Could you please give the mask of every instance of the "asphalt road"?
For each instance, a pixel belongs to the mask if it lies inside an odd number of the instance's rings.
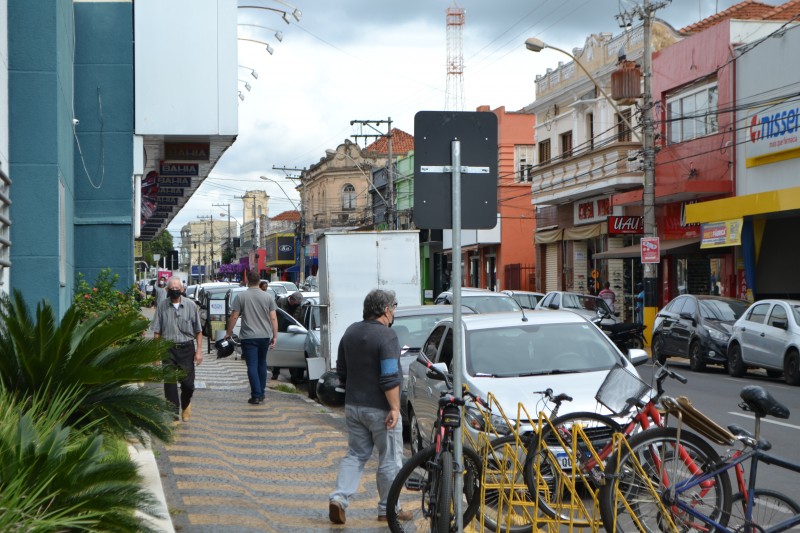
[[[738,408],[740,401],[739,393],[744,386],[753,384],[762,386],[777,400],[787,407],[792,415],[787,419],[763,418],[761,426],[761,437],[769,441],[773,446],[770,453],[800,464],[800,387],[789,386],[781,379],[767,378],[763,370],[753,371],[741,378],[732,378],[722,367],[710,366],[705,372],[699,373],[689,370],[688,361],[670,359],[668,363],[674,370],[688,378],[688,383],[684,385],[674,380],[667,379],[664,383],[666,395],[675,397],[683,395],[688,397],[694,406],[722,426],[735,424],[755,432],[754,416]],[[759,463],[757,487],[777,490],[797,500],[799,496],[797,487],[800,480],[800,475],[791,471]],[[649,364],[638,368],[642,377],[649,381],[654,369]],[[717,447],[721,453],[724,449]],[[749,462],[746,467],[749,472]]]

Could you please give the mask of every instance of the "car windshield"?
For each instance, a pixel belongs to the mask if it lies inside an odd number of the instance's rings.
[[[449,311],[437,314],[430,314],[401,317],[395,317],[392,327],[393,331],[397,334],[400,346],[402,347],[406,346],[411,349],[420,349],[434,325],[440,320],[451,317],[452,313]]]
[[[288,294],[287,288],[282,285],[278,284],[268,284],[268,288],[271,288],[276,294],[281,295]]]
[[[280,285],[284,287],[287,291],[288,292],[294,292],[299,291],[299,289],[296,284],[295,284],[291,282],[281,282]]]
[[[555,323],[551,324],[519,324],[512,326],[468,331],[466,336],[467,370],[473,376],[517,377],[521,376],[587,372],[608,369],[619,363],[619,355],[598,329],[586,323]]]
[[[735,300],[721,299],[717,300],[713,299],[700,300],[700,308],[702,318],[718,321],[725,321],[732,322],[738,319],[748,309],[748,303]]]
[[[461,303],[479,313],[489,313],[515,311],[521,311],[519,304],[511,296],[500,296],[496,293],[491,293],[491,295],[474,294],[462,294]]]

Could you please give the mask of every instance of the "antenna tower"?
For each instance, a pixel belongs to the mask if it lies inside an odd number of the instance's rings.
[[[465,10],[454,4],[446,10],[447,66],[446,94],[445,110],[454,111],[464,111],[463,73],[464,68],[463,55],[463,42],[462,35],[465,22]]]

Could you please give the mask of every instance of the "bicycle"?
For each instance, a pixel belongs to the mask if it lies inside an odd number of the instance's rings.
[[[722,460],[710,454],[700,473],[686,473],[674,452],[680,446],[712,447],[696,435],[678,428],[655,428],[632,437],[617,457],[608,460],[606,475],[610,481],[600,490],[600,512],[607,531],[662,531],[667,524],[675,530],[712,530],[723,533],[774,533],[786,530],[800,523],[800,506],[789,497],[772,490],[756,488],[758,464],[762,462],[800,473],[800,465],[768,453],[772,444],[760,438],[760,421],[764,416],[788,419],[789,411],[760,386],[747,386],[742,389],[740,408],[755,415],[755,436],[738,433],[735,438],[745,449],[735,451]],[[750,459],[750,472],[745,491],[732,496],[728,471],[734,468],[741,489],[745,486],[741,464]],[[774,513],[776,506],[780,512],[779,516]]]
[[[598,521],[597,512],[592,509],[595,500],[594,495],[603,482],[601,465],[611,454],[614,448],[613,434],[623,434],[626,438],[640,430],[663,426],[664,422],[657,405],[664,392],[663,382],[669,377],[685,384],[689,380],[665,366],[656,364],[656,371],[653,377],[656,383],[655,394],[652,388],[621,366],[612,369],[597,394],[598,401],[620,416],[626,416],[636,407],[636,411],[625,426],[610,416],[594,412],[575,412],[552,418],[542,428],[540,434],[533,433],[523,468],[523,476],[531,494],[537,494],[539,510],[548,517],[571,523],[578,527],[587,527]],[[593,492],[581,498],[582,503],[579,507],[572,500],[572,491],[565,491],[563,487],[570,486],[568,479],[575,481],[576,475],[584,480],[585,492]],[[576,440],[573,435],[573,430],[578,425],[584,435]],[[646,403],[641,400],[647,391],[651,391]],[[572,451],[579,464],[572,465]]]
[[[452,386],[449,376],[431,363],[424,355],[419,354],[416,361],[426,366],[430,378],[444,380],[448,390],[440,395],[433,444],[417,452],[404,464],[391,485],[387,499],[387,518],[390,531],[397,533],[408,531],[433,531],[437,533],[450,533],[455,527],[454,511],[455,507],[454,493],[455,475],[461,475],[463,479],[462,520],[465,525],[471,522],[476,515],[480,504],[481,460],[475,451],[467,447],[463,447],[463,468],[454,461],[454,434],[461,426],[461,408],[465,403],[463,399],[457,398],[451,392]],[[401,511],[411,511],[412,518],[404,523],[397,515]],[[479,398],[466,392],[471,399],[480,402]]]

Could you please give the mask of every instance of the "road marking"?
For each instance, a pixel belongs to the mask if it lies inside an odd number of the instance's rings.
[[[762,418],[762,422],[768,423],[800,430],[800,426],[776,421],[769,419]],[[728,414],[743,417],[752,420],[756,419],[754,416],[741,413],[737,412],[728,412]]]

